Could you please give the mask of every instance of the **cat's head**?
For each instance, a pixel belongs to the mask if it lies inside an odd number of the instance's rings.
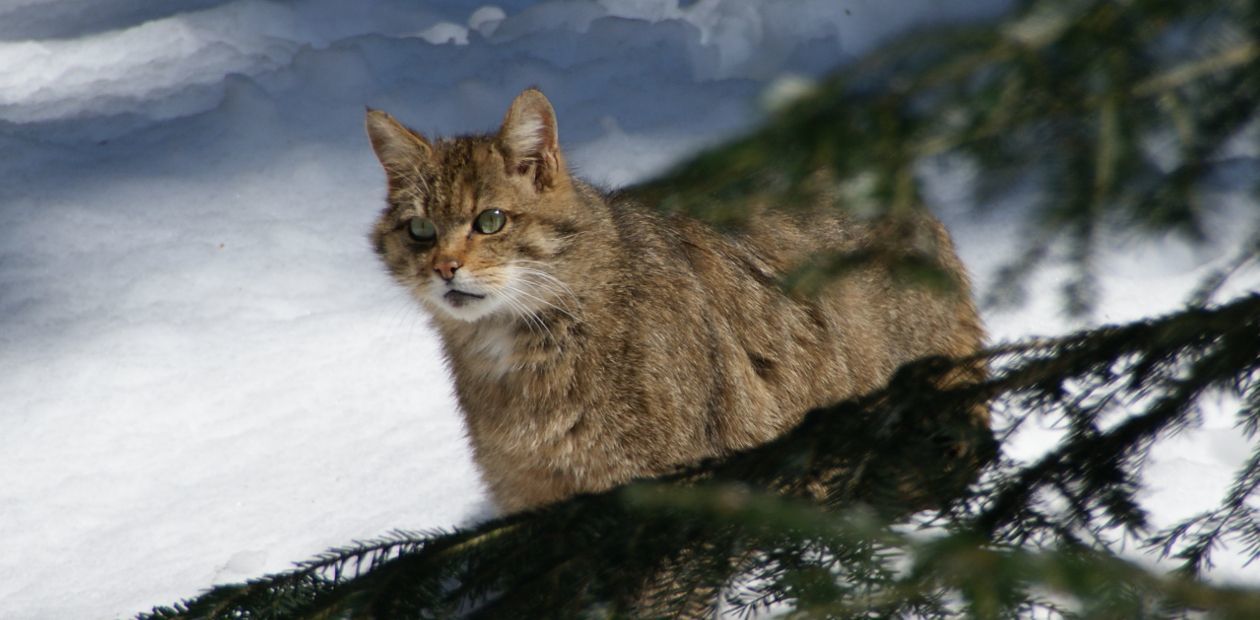
[[[366,120],[368,136],[388,178],[388,204],[371,234],[376,250],[395,278],[432,311],[467,322],[501,313],[525,318],[548,309],[566,309],[565,296],[572,294],[553,268],[580,227],[576,193],[559,147],[555,112],[542,92],[529,88],[514,100],[497,134],[430,141],[383,112],[369,109]]]

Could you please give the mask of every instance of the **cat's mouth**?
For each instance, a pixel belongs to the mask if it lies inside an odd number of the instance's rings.
[[[444,299],[453,306],[458,308],[463,306],[485,298],[485,295],[481,295],[455,290],[450,290],[444,294]]]

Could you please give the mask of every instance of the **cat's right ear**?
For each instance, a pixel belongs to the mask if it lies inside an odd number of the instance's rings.
[[[504,152],[506,171],[511,175],[532,177],[536,188],[541,191],[551,188],[565,173],[565,164],[559,146],[555,111],[549,101],[541,91],[535,88],[528,88],[515,98],[507,113],[497,138],[498,144]]]
[[[432,153],[432,147],[421,135],[404,126],[387,113],[367,107],[365,123],[370,142],[380,162],[392,180],[395,175],[404,174],[409,170],[414,170],[419,162],[428,160]]]

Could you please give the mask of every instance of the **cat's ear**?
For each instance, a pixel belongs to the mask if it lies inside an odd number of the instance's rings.
[[[498,136],[498,142],[505,158],[506,170],[509,175],[532,175],[536,189],[540,191],[550,188],[565,174],[564,160],[559,148],[556,117],[553,107],[540,90],[530,87],[516,97],[506,115]]]
[[[387,113],[367,108],[365,124],[372,147],[381,163],[391,177],[410,169],[414,169],[418,162],[428,160],[432,153],[432,147],[421,135],[404,126]]]

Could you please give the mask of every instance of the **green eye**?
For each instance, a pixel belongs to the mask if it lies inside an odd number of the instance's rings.
[[[490,209],[480,213],[477,217],[474,223],[474,228],[479,232],[483,234],[492,234],[501,230],[505,224],[507,219],[506,215],[500,209]]]
[[[435,241],[437,233],[434,223],[428,218],[415,217],[410,220],[408,226],[408,234],[413,241],[420,243],[431,243]]]

